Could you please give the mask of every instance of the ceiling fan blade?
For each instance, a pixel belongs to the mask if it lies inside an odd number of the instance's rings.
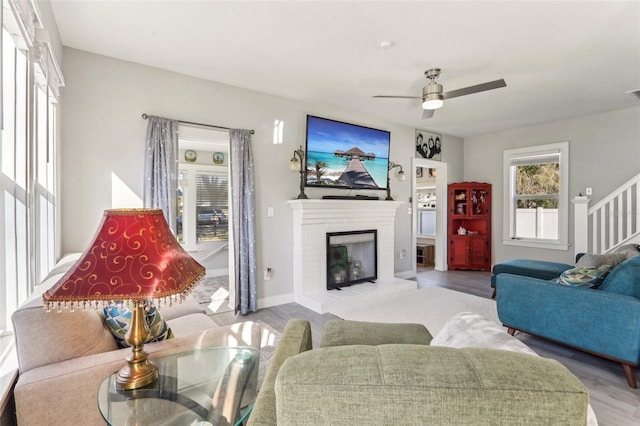
[[[433,117],[435,110],[433,110],[423,109],[422,119],[427,119]]]
[[[382,95],[374,95],[373,98],[386,98],[405,99],[422,99],[421,97],[417,96],[400,96]]]
[[[480,92],[499,88],[506,87],[506,83],[503,79],[493,81],[463,88],[443,93],[444,99],[449,99],[457,97],[476,93]]]

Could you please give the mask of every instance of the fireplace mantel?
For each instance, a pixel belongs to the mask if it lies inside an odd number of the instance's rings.
[[[319,313],[329,312],[332,304],[359,300],[381,294],[393,293],[416,287],[416,282],[394,277],[394,233],[397,208],[405,203],[399,201],[363,200],[308,199],[287,201],[293,212],[293,278],[294,298],[296,302]],[[326,290],[326,233],[331,232],[341,232],[362,230],[376,229],[378,233],[378,278],[376,283],[359,284],[351,287],[345,287],[340,290]]]
[[[364,217],[375,217],[382,215],[388,218],[395,220],[396,210],[403,202],[396,201],[368,200],[349,200],[301,199],[288,201],[289,205],[294,210],[294,214],[299,213],[307,221],[312,221],[316,219],[324,220],[325,215],[329,215],[335,213],[339,215],[348,215],[355,212]]]

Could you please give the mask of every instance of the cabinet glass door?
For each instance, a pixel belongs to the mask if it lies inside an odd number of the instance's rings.
[[[455,189],[453,194],[454,204],[453,209],[454,207],[453,215],[467,215],[467,191],[464,189]]]
[[[480,216],[488,214],[488,191],[484,189],[471,189],[471,204],[470,202],[471,209],[470,214],[475,216],[476,215]]]

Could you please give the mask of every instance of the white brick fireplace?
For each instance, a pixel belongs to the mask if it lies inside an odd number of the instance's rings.
[[[288,202],[293,211],[293,280],[294,298],[296,302],[319,313],[331,312],[331,305],[337,304],[362,302],[366,298],[417,288],[416,282],[394,277],[394,232],[396,209],[404,203],[395,201],[361,200],[336,200],[315,199],[311,200],[293,200]],[[341,290],[327,290],[326,243],[326,233],[331,232],[340,232],[366,230],[377,229],[377,254],[378,264],[377,279],[375,283],[364,283],[342,288]]]

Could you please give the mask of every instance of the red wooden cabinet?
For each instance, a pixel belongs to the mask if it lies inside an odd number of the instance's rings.
[[[483,270],[491,270],[491,185],[487,183],[471,182],[451,183],[448,188],[448,252],[448,269]]]

